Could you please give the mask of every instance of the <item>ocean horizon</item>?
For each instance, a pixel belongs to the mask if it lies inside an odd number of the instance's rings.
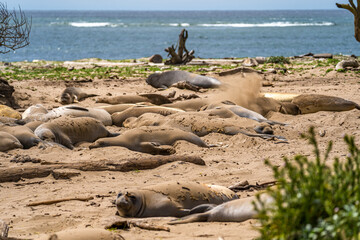
[[[25,11],[25,15],[32,18],[32,28],[30,36],[30,46],[2,55],[0,60],[9,62],[18,61],[49,60],[60,61],[74,60],[86,58],[97,58],[113,60],[132,59],[150,56],[157,53],[167,59],[167,53],[163,50],[172,45],[176,45],[181,29],[187,28],[189,35],[186,45],[188,50],[195,49],[195,57],[206,58],[233,58],[264,56],[291,56],[309,53],[328,53],[348,55],[360,55],[359,44],[354,37],[353,15],[343,10],[289,10],[237,11],[90,11]]]

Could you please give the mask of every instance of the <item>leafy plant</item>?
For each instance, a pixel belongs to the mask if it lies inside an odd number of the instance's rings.
[[[268,58],[266,62],[267,63],[283,64],[290,64],[290,62],[289,58],[287,58],[283,56],[272,56]]]
[[[336,157],[331,167],[326,164],[332,147],[332,142],[330,141],[324,155],[321,155],[315,136],[314,128],[310,128],[309,132],[301,137],[308,140],[310,144],[314,146],[315,160],[309,160],[306,156],[300,155],[295,156],[293,162],[284,157],[285,166],[282,169],[272,164],[267,159],[266,165],[271,167],[275,178],[278,183],[277,188],[266,190],[275,200],[273,206],[267,206],[259,199],[261,206],[257,208],[262,226],[259,230],[261,234],[260,239],[360,239],[360,151],[355,144],[354,137],[345,136],[344,139],[348,147],[349,153],[345,161],[341,161]]]

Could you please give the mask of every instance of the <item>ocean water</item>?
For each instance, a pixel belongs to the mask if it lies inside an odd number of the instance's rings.
[[[32,28],[29,46],[0,56],[0,61],[31,61],[35,59],[65,61],[85,58],[120,59],[128,59],[148,57],[154,54],[161,54],[165,59],[167,55],[164,49],[177,43],[178,36],[182,28],[187,28],[189,35],[186,45],[188,50],[195,49],[195,57],[208,58],[274,56],[291,56],[303,54],[310,52],[315,53],[351,54],[360,55],[360,44],[354,38],[353,16],[345,10],[319,10],[310,11],[297,11],[27,11],[26,15],[32,17]]]

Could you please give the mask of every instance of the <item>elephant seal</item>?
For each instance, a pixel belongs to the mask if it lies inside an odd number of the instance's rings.
[[[98,98],[96,102],[98,103],[119,104],[135,103],[148,102],[155,105],[167,104],[172,102],[169,98],[160,94],[150,93],[149,94],[129,95],[125,95],[112,97]]]
[[[37,127],[44,123],[45,122],[39,121],[31,121],[33,122],[29,122],[24,125],[25,126],[32,130],[34,132]]]
[[[130,108],[129,108],[121,112],[118,112],[111,115],[113,124],[121,127],[126,119],[132,117],[138,117],[145,113],[156,113],[165,116],[176,113],[180,112],[184,112],[183,110],[179,109],[160,106],[135,106]]]
[[[209,203],[215,205],[239,198],[236,194],[228,188],[216,185],[208,185],[196,182],[181,182],[172,181],[146,187],[141,189],[129,190],[125,192],[120,192],[117,197],[116,202],[117,209],[120,216],[127,217],[168,217],[166,216],[180,217],[188,215],[190,211],[190,209],[202,204]]]
[[[104,229],[96,228],[92,228],[86,227],[88,228],[80,229],[68,229],[44,236],[35,239],[42,240],[123,240],[124,238],[120,235],[109,231]]]
[[[185,82],[198,87],[203,88],[215,88],[220,86],[221,82],[218,80],[214,78],[195,74],[184,71],[167,71],[167,72],[151,74],[146,80],[147,83],[155,88],[161,88],[165,89],[170,87],[174,84],[181,82]]]
[[[199,110],[206,105],[209,104],[209,100],[198,98],[194,99],[192,99],[180,101],[168,104],[163,104],[162,106],[168,107],[181,109],[185,111],[197,111]]]
[[[12,135],[17,138],[25,149],[27,149],[37,145],[41,140],[34,134],[32,130],[25,126],[20,125],[16,126],[9,126],[0,124],[0,131],[6,132]]]
[[[112,114],[117,112],[121,112],[129,108],[136,106],[154,106],[150,103],[144,103],[134,104],[128,103],[130,104],[117,104],[113,105],[103,106],[95,107],[97,108],[106,110],[109,114]]]
[[[204,142],[201,138],[196,135],[192,133],[181,130],[176,128],[167,127],[147,126],[129,130],[123,133],[119,136],[112,138],[103,138],[99,139],[89,146],[90,149],[109,146],[120,146],[125,147],[131,150],[136,151],[147,153],[155,155],[165,155],[172,154],[176,151],[171,147],[163,147],[160,145],[173,145],[177,141],[182,140],[187,141],[196,145],[200,147],[211,147],[214,145],[209,145]]]
[[[296,97],[300,95],[301,94],[289,93],[274,93],[266,92],[268,93],[263,93],[259,95],[262,97],[269,98],[282,102],[290,102]]]
[[[300,108],[301,114],[314,113],[320,111],[348,111],[356,108],[356,109],[360,110],[360,106],[356,103],[351,101],[346,100],[342,98],[336,97],[317,94],[303,94],[296,97],[291,102]]]
[[[70,104],[78,102],[85,99],[89,97],[94,97],[99,95],[95,94],[88,94],[84,92],[79,88],[73,87],[67,87],[62,93],[60,97],[60,100],[61,104],[65,105],[66,104]]]
[[[202,110],[217,109],[221,110],[222,109],[226,109],[230,111],[236,115],[240,117],[251,119],[258,122],[262,123],[263,122],[273,125],[277,124],[280,125],[287,125],[284,123],[277,122],[275,121],[269,120],[260,114],[256,112],[243,107],[238,105],[234,105],[221,102],[222,103],[216,103],[210,104],[202,108]],[[220,116],[227,118],[230,117],[229,113],[225,111],[219,111]],[[226,114],[223,116],[221,115]]]
[[[89,117],[82,117],[74,118],[66,117],[62,117],[50,121],[41,125],[35,129],[35,133],[40,139],[45,140],[49,140],[61,144],[70,149],[74,148],[74,144],[81,142],[93,142],[99,138],[116,136],[119,134],[113,134],[109,132],[101,122],[93,118]]]
[[[260,210],[262,206],[255,195],[254,197],[250,197],[242,199],[238,199],[226,202],[216,206],[211,205],[207,204],[198,206],[191,210],[191,212],[197,212],[196,208],[205,209],[211,209],[203,213],[198,213],[189,215],[181,219],[171,221],[167,224],[173,225],[196,222],[242,222],[251,219],[256,218],[257,212],[254,207],[254,202]],[[265,205],[269,205],[273,203],[274,199],[267,194],[262,193],[264,194],[260,194],[260,199]]]
[[[22,119],[29,121],[31,121],[36,120],[42,118],[46,113],[47,115],[48,111],[42,104],[37,104],[29,107],[22,113]]]
[[[10,134],[6,132],[0,131],[0,140],[1,138],[0,145],[0,152],[3,152],[17,148],[23,148],[22,144],[20,142],[17,138]]]
[[[294,104],[290,102],[286,101],[280,101],[273,98],[263,97],[257,97],[254,102],[250,103],[248,107],[249,109],[258,113],[262,115],[262,116],[266,116],[270,111],[275,112],[279,112],[284,114],[288,114],[295,115],[301,114],[300,109]]]
[[[0,105],[0,117],[4,117],[13,118],[20,120],[21,118],[21,114],[17,111],[13,109],[12,108],[5,105]]]
[[[24,119],[27,123],[33,121],[41,121],[46,122],[52,119],[54,119],[58,118],[62,116],[81,117],[91,117],[96,119],[102,122],[105,126],[109,126],[112,125],[112,121],[111,116],[107,111],[103,109],[91,108],[86,108],[77,106],[67,105],[69,106],[58,107],[60,108],[55,108],[45,114],[37,112],[38,110],[41,111],[41,108],[35,107],[37,108],[33,108],[34,111],[29,111],[30,113],[26,115]],[[35,109],[36,111],[34,114]]]

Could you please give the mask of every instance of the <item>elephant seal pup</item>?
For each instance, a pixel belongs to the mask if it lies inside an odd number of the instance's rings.
[[[21,118],[21,114],[17,111],[13,109],[12,108],[5,105],[0,105],[0,117],[4,117],[13,118],[20,120]]]
[[[27,115],[27,117],[23,119],[26,122],[37,121],[41,121],[46,122],[52,119],[55,119],[63,116],[80,117],[91,117],[96,119],[102,122],[105,126],[109,126],[112,125],[112,121],[111,116],[107,111],[103,109],[91,108],[87,108],[76,106],[64,106],[57,108],[53,109],[45,114],[38,113],[34,114]]]
[[[193,212],[197,212],[196,208],[205,209],[209,206],[210,210],[203,213],[192,214],[183,218],[178,220],[174,220],[168,223],[171,225],[188,223],[197,222],[242,222],[251,219],[256,218],[257,212],[254,207],[254,202],[258,208],[262,207],[256,196],[251,197],[229,201],[214,207],[213,205],[206,204],[198,206],[191,210]],[[268,195],[263,193],[260,196],[261,201],[266,205],[270,205],[274,202],[273,198]]]
[[[45,140],[49,140],[61,144],[70,149],[74,148],[74,144],[81,142],[93,142],[99,138],[116,136],[119,134],[113,134],[109,132],[101,122],[93,118],[89,117],[80,117],[76,118],[66,117],[62,117],[50,121],[41,125],[35,129],[35,133],[40,139]]]
[[[342,98],[330,96],[315,94],[303,94],[296,97],[291,102],[296,105],[300,110],[302,114],[313,113],[320,111],[348,111],[356,108],[356,109],[360,110],[360,106],[356,103],[351,101],[346,100]]]
[[[125,217],[166,217],[168,216],[179,217],[188,215],[191,209],[199,205],[207,203],[212,204],[220,204],[231,200],[238,199],[238,196],[231,190],[225,187],[214,185],[210,185],[194,182],[179,182],[171,181],[139,189],[131,190],[119,193],[116,200],[116,204],[119,215]]]
[[[30,121],[39,119],[49,111],[41,104],[37,104],[29,107],[22,113],[22,119],[26,119]]]
[[[195,74],[184,71],[167,71],[167,72],[151,74],[146,80],[147,83],[155,88],[161,88],[165,89],[170,87],[174,84],[181,82],[185,82],[198,87],[203,88],[215,88],[220,86],[221,82],[218,80],[214,78]]]
[[[177,141],[182,140],[187,141],[196,145],[200,147],[211,147],[214,145],[207,145],[201,138],[196,135],[192,133],[181,130],[176,128],[169,127],[147,126],[138,128],[129,130],[123,133],[119,136],[112,138],[103,138],[99,139],[89,146],[90,149],[109,146],[120,146],[125,147],[131,150],[136,151],[147,153],[155,155],[166,155],[175,153],[175,150],[171,147],[164,148],[160,145],[173,145]]]
[[[117,104],[113,105],[103,106],[95,107],[97,108],[106,110],[109,114],[112,114],[117,112],[121,112],[129,108],[137,106],[154,106],[150,103],[140,103],[138,104]]]
[[[197,111],[199,110],[206,105],[209,104],[209,100],[198,98],[194,99],[192,99],[180,101],[168,104],[163,104],[162,106],[168,107],[181,109],[185,111]]]
[[[25,126],[20,125],[16,126],[9,126],[2,124],[0,124],[0,131],[6,132],[12,135],[17,138],[25,149],[27,149],[37,145],[42,140],[35,135],[31,129]]]
[[[251,119],[258,122],[262,123],[263,122],[273,125],[277,124],[280,125],[285,125],[287,124],[278,122],[270,120],[269,120],[260,114],[256,112],[240,106],[239,105],[225,104],[221,102],[222,103],[218,103],[210,104],[202,108],[202,110],[208,110],[217,109],[221,110],[222,109],[226,109],[230,111],[236,115],[240,117]],[[229,116],[228,112],[224,111],[219,111],[220,115],[218,115],[221,117],[228,118]],[[220,114],[226,114],[223,116]]]
[[[67,87],[62,93],[60,97],[60,100],[61,104],[65,105],[66,104],[70,104],[78,102],[85,99],[89,97],[94,97],[99,95],[95,94],[88,94],[84,92],[79,88],[73,87]]]
[[[1,138],[0,145],[0,152],[3,152],[17,148],[23,148],[22,144],[20,142],[17,138],[10,134],[6,132],[0,131],[0,140]]]
[[[172,102],[169,98],[160,94],[159,94],[151,93],[153,94],[149,94],[129,95],[125,95],[112,97],[98,98],[96,102],[98,103],[119,104],[135,103],[148,102],[152,104],[158,105],[170,103]]]
[[[184,112],[183,110],[179,109],[160,106],[135,106],[130,108],[129,108],[121,112],[118,112],[111,115],[113,124],[121,127],[126,119],[132,117],[138,117],[145,113],[155,113],[160,114],[164,116],[167,116],[176,113],[180,112]]]

